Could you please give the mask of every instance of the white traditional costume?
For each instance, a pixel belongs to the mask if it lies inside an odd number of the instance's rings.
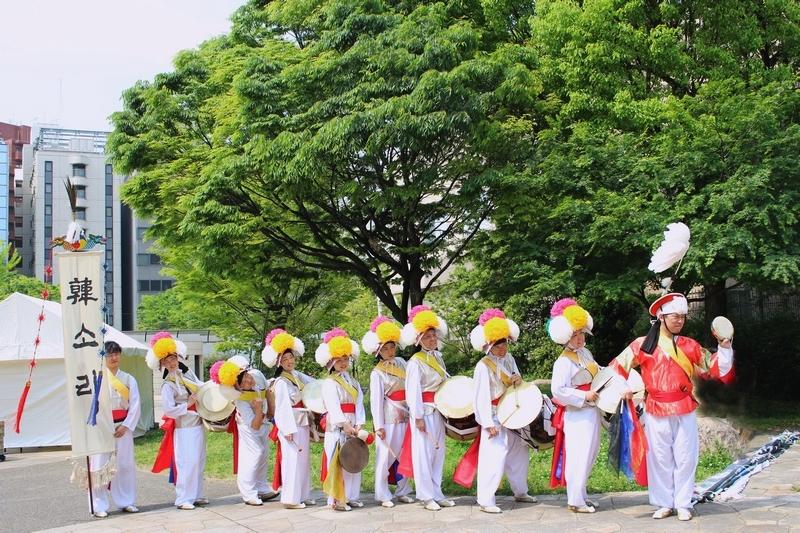
[[[699,453],[698,434],[695,412],[698,404],[693,395],[692,376],[730,383],[734,380],[733,363],[733,349],[721,347],[713,354],[703,348],[696,340],[676,334],[671,337],[662,333],[650,354],[643,348],[644,336],[635,340],[610,364],[626,379],[631,368],[639,367],[647,394],[645,404],[645,432],[647,439],[647,476],[650,503],[660,508],[652,517],[663,519],[677,509],[680,520],[691,519],[691,502]],[[665,315],[672,314],[687,315],[689,303],[681,293],[669,293],[656,300],[650,307],[650,315],[660,320]],[[656,322],[654,330],[665,327]]]
[[[471,345],[485,355],[476,365],[474,372],[475,391],[474,402],[476,422],[481,426],[481,430],[462,461],[467,465],[476,464],[473,455],[477,455],[477,502],[483,512],[500,513],[500,508],[496,505],[495,494],[505,473],[516,500],[534,503],[535,499],[527,494],[528,488],[527,480],[529,455],[528,446],[517,434],[502,426],[497,417],[497,404],[511,382],[512,375],[520,376],[515,360],[510,354],[499,357],[491,353],[492,346],[499,341],[517,341],[520,328],[499,309],[488,309],[480,316],[479,323],[470,334]],[[472,476],[459,465],[456,481],[467,486],[472,485]],[[498,432],[496,436],[490,436],[489,428],[495,428]]]
[[[196,503],[205,503],[203,478],[206,458],[206,439],[204,427],[194,405],[188,406],[189,396],[197,392],[202,383],[193,372],[181,363],[178,369],[167,374],[162,385],[161,393],[164,421],[162,425],[165,435],[152,471],[156,473],[170,467],[170,481],[175,483],[176,496],[175,505],[182,509],[193,509]],[[160,361],[169,355],[177,355],[181,360],[186,358],[186,346],[167,333],[162,332],[154,335],[147,356],[148,367],[155,370],[160,369]]]
[[[411,357],[406,366],[406,400],[410,416],[408,435],[404,440],[399,470],[401,475],[414,478],[415,489],[417,499],[426,502],[426,509],[438,510],[442,505],[450,507],[455,503],[444,496],[441,487],[446,450],[444,421],[442,416],[436,409],[434,403],[434,394],[449,376],[440,350],[421,350]],[[417,305],[409,311],[409,322],[401,330],[401,347],[418,346],[421,336],[427,331],[433,329],[440,340],[447,335],[447,324],[426,305]],[[425,431],[418,429],[416,423],[419,419],[424,421]]]
[[[365,334],[362,340],[362,347],[366,353],[375,355],[379,360],[370,375],[370,404],[375,432],[382,430],[386,433],[384,439],[377,439],[374,490],[376,500],[382,502],[383,507],[391,507],[393,495],[389,487],[390,482],[396,485],[395,495],[402,501],[407,503],[414,500],[408,496],[411,490],[408,478],[397,473],[403,440],[408,427],[408,410],[405,400],[405,387],[406,365],[405,361],[396,357],[382,361],[380,353],[382,347],[387,343],[399,344],[401,329],[387,317],[379,316],[371,324],[370,331]]]
[[[272,387],[275,398],[274,427],[270,437],[273,441],[277,439],[277,446],[273,476],[272,488],[276,490],[281,489],[281,503],[290,508],[303,508],[314,503],[310,496],[310,426],[312,422],[309,411],[305,407],[302,401],[303,387],[314,379],[296,370],[283,370],[273,380]],[[281,368],[284,355],[290,350],[296,359],[304,354],[305,348],[302,341],[281,329],[275,329],[267,336],[261,359],[268,368]]]
[[[107,373],[110,384],[110,397],[115,428],[122,426],[127,429],[121,437],[115,439],[115,458],[116,472],[110,484],[110,492],[107,484],[94,485],[92,491],[94,512],[101,516],[107,513],[110,507],[109,494],[118,508],[130,511],[135,510],[136,490],[136,471],[133,441],[133,433],[139,421],[141,412],[138,385],[134,377],[119,369],[114,375],[109,369]],[[95,454],[90,457],[90,467],[92,471],[100,470],[113,458],[111,453]]]
[[[587,483],[599,450],[601,422],[601,413],[595,405],[586,401],[592,378],[598,373],[599,368],[590,351],[584,347],[573,349],[568,345],[575,332],[590,333],[593,326],[591,315],[571,299],[566,298],[556,302],[551,309],[551,318],[548,324],[548,332],[552,340],[565,348],[554,363],[551,384],[551,392],[557,408],[552,422],[557,431],[551,470],[551,488],[566,484],[568,507],[573,511],[591,513],[595,512],[595,506],[588,500]]]
[[[363,504],[359,501],[360,493],[361,474],[344,471],[339,462],[339,452],[347,437],[344,430],[347,423],[357,429],[365,424],[365,411],[363,403],[363,394],[359,384],[347,371],[337,372],[334,368],[334,360],[342,358],[356,358],[359,351],[358,344],[349,338],[346,332],[339,328],[335,328],[327,333],[315,353],[317,363],[331,372],[322,385],[322,399],[326,410],[323,467],[323,489],[328,495],[328,504],[338,510],[350,510],[350,505],[362,508]]]

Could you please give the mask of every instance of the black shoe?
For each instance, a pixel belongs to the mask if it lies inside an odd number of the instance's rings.
[[[4,454],[0,454],[0,462],[4,462],[6,459],[5,455]]]

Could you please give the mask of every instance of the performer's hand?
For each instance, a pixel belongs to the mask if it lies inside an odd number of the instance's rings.
[[[513,386],[517,386],[521,384],[523,382],[522,377],[518,374],[513,374],[510,379],[511,383]]]
[[[585,401],[588,402],[595,402],[598,400],[599,396],[597,392],[596,391],[588,390],[590,391],[585,391]]]
[[[357,436],[357,431],[349,422],[345,422],[343,429],[346,435],[353,436],[353,437]]]
[[[257,398],[255,399],[254,399],[249,402],[254,412],[258,413],[263,412],[263,400]]]
[[[292,434],[288,434],[284,436],[287,441],[289,442],[293,442],[293,432]]]
[[[419,431],[424,433],[426,432],[426,428],[424,419],[416,419],[415,422],[416,427]]]
[[[622,399],[627,400],[631,400],[633,397],[633,392],[629,389],[627,389],[622,395]]]
[[[115,429],[114,436],[115,438],[119,438],[123,437],[128,429],[128,428],[122,425]]]
[[[386,438],[386,434],[385,429],[379,429],[375,431],[376,435],[382,440],[383,440]]]
[[[487,430],[489,434],[489,438],[491,438],[496,437],[499,433],[500,431],[498,427],[492,426],[487,428]]]
[[[356,425],[355,428],[356,433],[357,433],[364,427],[361,425]]]

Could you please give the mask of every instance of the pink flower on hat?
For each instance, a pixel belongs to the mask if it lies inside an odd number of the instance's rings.
[[[163,338],[171,338],[172,336],[169,332],[165,331],[161,331],[152,335],[149,342],[151,348],[154,346],[157,341]]]
[[[380,315],[373,320],[370,326],[370,331],[375,332],[376,332],[379,325],[385,322],[390,322],[390,320],[387,316]]]
[[[209,373],[211,380],[215,383],[219,384],[219,372],[220,368],[225,362],[225,360],[217,360],[210,368]]]
[[[429,306],[422,304],[412,307],[408,314],[408,318],[409,322],[412,322],[414,318],[419,312],[426,311],[430,311],[431,309]]]
[[[552,307],[550,311],[550,316],[553,317],[559,316],[563,314],[565,309],[570,306],[577,305],[577,303],[574,299],[570,298],[564,298],[555,302]]]
[[[479,324],[482,326],[486,324],[489,320],[496,317],[498,318],[505,319],[506,317],[505,313],[501,310],[496,308],[489,308],[482,313],[479,318]]]
[[[286,333],[285,329],[279,328],[275,328],[268,333],[265,339],[265,344],[270,344],[273,338],[279,334],[282,333]]]
[[[323,340],[324,343],[328,343],[332,339],[336,337],[349,337],[346,331],[339,327],[335,327],[327,332],[324,337]]]

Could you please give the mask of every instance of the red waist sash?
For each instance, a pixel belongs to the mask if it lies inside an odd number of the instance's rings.
[[[342,413],[347,413],[354,414],[356,411],[356,407],[354,403],[342,403],[341,405],[340,403]]]
[[[126,418],[128,413],[128,409],[113,409],[112,412],[113,422],[116,423],[123,422]]]
[[[491,401],[491,403],[493,406],[497,406],[498,405],[500,400],[502,396],[497,398],[496,398]]]
[[[431,391],[427,392],[423,392],[422,395],[422,399],[423,403],[434,403],[435,392]]]
[[[690,391],[648,391],[648,397],[657,402],[668,403],[672,403],[680,401],[692,395]]]
[[[304,404],[302,400],[292,406],[292,408],[304,408]]]
[[[405,401],[406,397],[405,390],[397,390],[387,395],[387,398],[394,401]],[[424,394],[423,392],[423,396],[424,398]]]

